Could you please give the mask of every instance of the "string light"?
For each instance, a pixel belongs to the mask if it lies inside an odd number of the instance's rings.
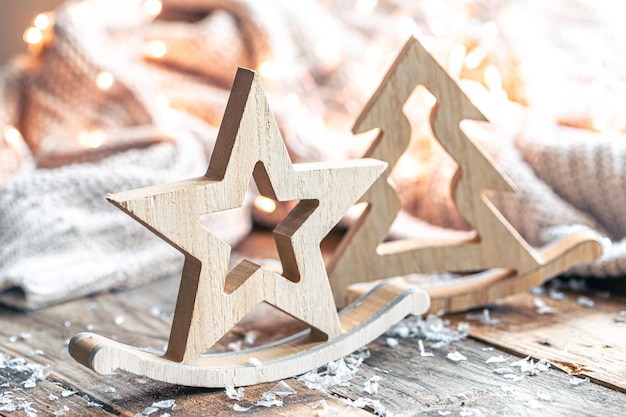
[[[268,77],[270,78],[277,75],[278,71],[277,66],[273,61],[265,61],[260,64],[258,69],[260,74],[264,77]]]
[[[162,2],[159,0],[145,0],[143,3],[143,10],[146,15],[151,18],[155,18],[156,17],[161,13],[162,9]]]
[[[35,45],[40,44],[43,40],[43,32],[39,29],[35,27],[30,27],[24,32],[23,36],[23,40],[30,45]]]
[[[113,75],[109,72],[105,71],[99,72],[96,78],[96,84],[99,89],[104,91],[108,90],[112,87],[114,83],[114,79]]]
[[[396,21],[396,30],[397,34],[401,39],[405,39],[410,36],[414,36],[418,37],[421,36],[421,31],[417,24],[413,18],[407,15],[403,15],[398,17]]]
[[[269,198],[262,196],[257,196],[254,201],[254,206],[259,210],[266,213],[272,213],[276,210],[277,206],[275,201]]]
[[[92,149],[99,148],[106,141],[107,137],[106,133],[101,130],[87,130],[85,131],[81,131],[78,135],[78,140],[79,144]]]
[[[49,28],[51,24],[51,20],[48,14],[44,13],[39,13],[35,18],[33,22],[33,26],[41,31],[45,31]]]
[[[357,12],[365,13],[369,13],[372,12],[377,5],[378,4],[378,0],[357,0],[355,4],[355,8]]]
[[[157,59],[164,57],[167,52],[167,48],[164,42],[159,40],[153,40],[145,43],[144,48],[144,54],[149,57]]]
[[[424,168],[412,155],[408,153],[404,153],[398,160],[394,168],[394,174],[401,178],[410,180],[419,178],[423,172]]]
[[[11,145],[14,145],[23,140],[23,138],[19,130],[13,126],[11,125],[6,125],[3,130],[4,138],[7,143]]]

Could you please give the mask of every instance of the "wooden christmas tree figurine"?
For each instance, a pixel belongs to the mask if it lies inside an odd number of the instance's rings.
[[[353,283],[403,275],[444,271],[463,272],[487,271],[466,277],[462,284],[426,289],[431,297],[432,311],[466,309],[490,302],[507,295],[529,289],[564,271],[577,262],[595,260],[601,255],[601,247],[594,232],[583,231],[567,236],[543,251],[535,251],[505,219],[484,195],[484,190],[513,191],[515,187],[482,150],[464,134],[459,125],[462,119],[487,121],[446,72],[415,38],[410,38],[356,122],[353,131],[359,133],[378,128],[380,133],[366,153],[366,157],[376,158],[389,164],[385,172],[359,201],[367,203],[367,207],[342,240],[328,267],[336,303],[342,306],[346,301],[346,288]],[[396,163],[409,145],[411,128],[402,108],[416,87],[422,85],[438,99],[431,118],[432,131],[443,147],[458,162],[459,168],[452,185],[454,199],[460,213],[475,228],[475,234],[463,239],[425,239],[383,242],[388,236],[390,227],[400,210],[400,204],[395,191],[387,180]]]
[[[167,351],[164,355],[156,355],[89,333],[81,333],[70,341],[70,353],[75,359],[99,373],[107,374],[118,368],[170,383],[208,387],[240,386],[281,379],[309,371],[347,354],[372,340],[408,314],[423,314],[429,307],[428,297],[424,292],[394,283],[383,283],[355,305],[338,315],[320,249],[320,242],[385,169],[386,163],[369,159],[340,163],[292,164],[256,73],[246,69],[239,68],[206,175],[199,178],[110,195],[109,200],[184,254],[185,260]],[[279,201],[301,200],[273,232],[283,268],[281,274],[246,260],[228,272],[231,248],[199,223],[201,215],[239,207],[243,202],[250,178],[254,179],[261,194]],[[209,355],[204,353],[261,302],[266,302],[310,325],[311,329],[280,343],[249,352]]]

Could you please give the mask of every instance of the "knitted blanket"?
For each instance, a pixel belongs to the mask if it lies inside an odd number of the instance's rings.
[[[461,78],[473,100],[485,96],[480,107],[494,123],[490,126],[469,126],[472,138],[481,142],[520,187],[518,195],[492,195],[495,205],[533,246],[542,246],[567,231],[582,227],[595,229],[613,243],[599,263],[578,266],[573,272],[598,277],[620,276],[626,271],[626,218],[624,214],[626,143],[621,124],[610,134],[598,132],[591,122],[620,120],[612,107],[604,119],[593,119],[597,94],[574,109],[568,97],[556,102],[548,89],[549,106],[539,94],[546,94],[535,79],[524,78],[520,62],[531,63],[538,59],[523,41],[526,33],[506,24],[517,2],[470,1],[462,8],[467,20],[458,20],[459,2],[398,1],[358,2],[219,0],[164,0],[161,15],[155,20],[147,17],[140,1],[85,0],[67,3],[50,15],[54,21],[28,56],[17,57],[0,70],[0,118],[5,140],[0,142],[0,302],[13,307],[31,309],[104,290],[128,288],[180,273],[182,255],[104,200],[107,194],[204,174],[237,65],[259,70],[273,109],[295,163],[360,156],[368,141],[350,136],[348,129],[409,33],[418,34],[455,77]],[[469,229],[446,193],[455,164],[432,147],[432,140],[423,124],[412,148],[414,152],[424,151],[422,174],[407,181],[397,178],[405,213],[442,227]],[[560,23],[562,37],[551,46],[563,53],[567,63],[585,61],[571,45],[592,35],[611,47],[604,55],[613,57],[621,44],[613,31],[591,32],[607,15],[598,12],[590,1],[544,3],[538,0],[525,3],[523,16],[541,25],[529,31],[550,40],[552,23]],[[203,218],[201,222],[233,246],[249,232],[253,218],[271,224],[278,220],[253,210],[249,198],[241,209]],[[585,74],[584,82],[600,81],[626,67],[620,62],[606,59],[600,71]],[[491,81],[478,84],[475,69],[501,68],[499,85]],[[582,77],[569,66],[560,66],[570,87],[581,89]],[[478,45],[482,54],[477,68],[469,58]],[[459,44],[465,49],[462,61],[455,60]],[[541,57],[551,69],[553,52]],[[570,12],[561,22],[558,5]],[[610,96],[609,103],[620,104],[620,96]],[[445,31],[438,22],[453,19]],[[411,229],[399,227],[405,236],[413,236]],[[626,85],[615,75],[611,85]],[[504,29],[494,36],[493,25]]]

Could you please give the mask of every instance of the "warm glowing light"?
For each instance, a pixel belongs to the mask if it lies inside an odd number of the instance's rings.
[[[22,136],[18,129],[13,126],[9,125],[6,125],[3,130],[4,137],[6,142],[9,144],[14,145],[18,143],[23,140]]]
[[[162,9],[162,2],[159,0],[145,0],[143,4],[143,9],[145,14],[149,17],[153,18],[157,16],[161,13]]]
[[[421,31],[417,24],[413,18],[407,15],[401,15],[396,21],[396,31],[399,37],[403,39],[413,36],[419,37],[421,35]]]
[[[414,157],[407,153],[405,153],[400,157],[395,166],[394,171],[395,174],[404,179],[414,179],[419,178],[423,171],[422,167],[419,163]]]
[[[257,196],[254,202],[254,206],[261,211],[268,213],[272,213],[276,210],[277,206],[275,201],[269,198],[262,196]]]
[[[448,32],[449,28],[448,27],[448,23],[443,19],[436,19],[431,22],[430,26],[432,33],[436,36],[445,36]]]
[[[342,57],[342,51],[339,43],[333,38],[327,37],[318,40],[315,45],[315,52],[320,58],[327,68],[333,68],[337,66],[341,61]]]
[[[592,122],[593,129],[600,132],[604,131],[608,129],[608,121],[606,117],[598,115],[598,116],[593,117]]]
[[[499,31],[498,27],[496,23],[491,21],[490,21],[483,23],[480,30],[481,32],[482,37],[489,40],[494,39],[497,37]]]
[[[259,73],[264,77],[269,77],[276,76],[278,72],[278,69],[276,64],[272,61],[265,61],[260,64],[258,70],[259,68]]]
[[[498,68],[494,65],[490,65],[485,69],[484,76],[485,84],[492,90],[498,90],[502,88],[502,79],[501,74]]]
[[[106,133],[101,130],[89,130],[87,131],[81,131],[78,135],[78,142],[82,145],[86,147],[93,148],[93,149],[98,148],[106,141],[107,137]]]
[[[166,110],[170,108],[170,101],[166,94],[162,93],[160,93],[156,98],[155,103],[157,108],[164,110]]]
[[[99,89],[104,90],[109,90],[112,86],[114,82],[114,78],[112,74],[111,73],[106,71],[99,72],[96,78],[96,84]]]
[[[429,91],[428,90],[424,90],[423,94],[424,102],[428,107],[432,107],[436,104],[437,100],[435,96]]]
[[[464,59],[465,66],[469,69],[474,69],[478,68],[479,65],[480,67],[481,60],[480,56],[477,53],[471,52],[465,56],[465,61]]]
[[[167,48],[164,42],[159,40],[154,40],[147,42],[144,46],[144,54],[149,57],[157,59],[164,57],[167,52]]]
[[[39,13],[35,18],[33,22],[33,26],[41,31],[44,31],[50,27],[51,23],[50,17],[45,13]]]
[[[460,77],[461,72],[463,68],[464,62],[465,57],[467,52],[467,48],[461,43],[457,43],[451,48],[448,59],[448,69],[451,75],[455,77]]]
[[[41,43],[43,39],[43,34],[41,30],[35,27],[30,27],[24,32],[23,39],[27,44],[34,45]]]
[[[283,103],[285,107],[292,110],[296,109],[300,107],[300,99],[296,94],[292,93],[287,93],[283,98]]]
[[[378,4],[378,0],[357,0],[355,6],[355,7],[358,12],[367,13],[371,12],[377,5]]]

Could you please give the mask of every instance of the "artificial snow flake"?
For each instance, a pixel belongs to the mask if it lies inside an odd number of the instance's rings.
[[[275,394],[271,392],[267,392],[262,395],[262,399],[258,401],[255,405],[258,406],[268,407],[268,408],[273,406],[282,407],[283,403],[282,399],[277,398],[276,394]]]
[[[119,326],[120,325],[124,323],[125,319],[125,317],[123,316],[116,316],[114,320],[114,323]]]
[[[67,406],[64,405],[58,410],[53,413],[54,416],[63,416],[67,414],[70,410]]]
[[[366,348],[352,353],[352,354],[329,363],[321,371],[313,370],[298,377],[298,381],[303,382],[310,389],[318,389],[326,392],[330,388],[336,386],[347,386],[358,370],[363,361],[369,356],[369,352]]]
[[[165,409],[174,408],[176,404],[175,403],[175,399],[166,399],[168,400],[163,400],[156,402],[152,403],[152,407],[155,407],[161,409]]]
[[[577,302],[580,306],[588,308],[593,308],[595,304],[595,302],[589,298],[584,296],[580,296],[577,298]]]
[[[431,352],[426,352],[425,350],[423,341],[420,339],[419,341],[418,339],[418,344],[419,352],[421,357],[432,357],[435,355]]]
[[[48,401],[55,401],[59,399],[59,397],[57,395],[50,393],[47,398],[48,398]]]
[[[284,381],[280,381],[269,390],[268,393],[272,393],[283,398],[290,395],[296,394],[296,391]]]
[[[233,406],[234,411],[243,412],[249,411],[252,407],[246,407],[239,405],[241,404],[235,403]]]
[[[500,323],[499,319],[491,317],[489,309],[485,309],[480,313],[470,313],[466,314],[465,318],[470,321],[475,320],[479,321],[485,325],[494,325]]]
[[[248,362],[255,366],[257,368],[263,367],[262,366],[262,362],[258,359],[254,357],[250,357],[248,360]]]
[[[563,301],[567,299],[566,295],[564,293],[559,291],[555,289],[550,289],[549,293],[549,297],[554,300],[561,301]]]
[[[348,399],[344,399],[342,400],[352,407],[361,408],[370,407],[375,411],[373,412],[381,416],[386,415],[386,408],[379,401],[364,397],[361,397],[356,400],[352,401]]]
[[[451,414],[451,411],[441,410],[437,412],[439,413],[438,414],[442,416],[446,416]]]
[[[370,394],[373,394],[378,393],[378,381],[380,381],[380,376],[373,376],[364,382],[364,391]]]
[[[569,379],[569,383],[572,385],[577,386],[583,383],[588,382],[591,380],[587,377],[583,378],[575,377],[577,376],[573,376]]]
[[[413,316],[403,320],[392,328],[385,334],[389,337],[405,338],[410,337],[419,337],[431,341],[437,342],[432,347],[436,349],[446,346],[450,343],[466,338],[467,334],[451,328],[447,326],[445,322],[438,316],[431,314],[424,319],[417,316]]]
[[[490,356],[486,361],[486,363],[500,363],[508,361],[511,357],[505,357],[501,355]]]
[[[546,359],[541,359],[535,363],[529,356],[527,358],[521,359],[510,364],[511,367],[519,367],[522,373],[528,373],[528,375],[536,375],[542,372],[548,371],[551,365]]]
[[[236,389],[231,385],[226,385],[225,389],[226,395],[227,395],[229,399],[240,400],[244,397],[244,388],[242,387],[238,387],[240,388]]]
[[[64,397],[65,398],[70,396],[76,393],[75,391],[68,390],[64,390],[62,393],[62,397]]]
[[[246,334],[244,338],[244,343],[247,345],[252,346],[255,344],[257,337],[258,339],[259,334],[260,333],[255,330],[251,330],[246,333]]]
[[[387,339],[386,337],[386,342],[388,346],[392,348],[396,347],[399,343],[397,338],[388,337]]]
[[[242,341],[240,340],[237,341],[228,343],[227,348],[232,351],[239,352],[237,351],[241,351],[242,347]]]
[[[462,354],[459,352],[455,350],[456,351],[450,352],[448,353],[446,357],[450,360],[454,361],[455,362],[463,361],[467,360],[467,357],[466,357]]]
[[[546,304],[541,298],[534,298],[533,301],[537,313],[542,315],[545,314],[550,314],[554,312],[554,309]]]

